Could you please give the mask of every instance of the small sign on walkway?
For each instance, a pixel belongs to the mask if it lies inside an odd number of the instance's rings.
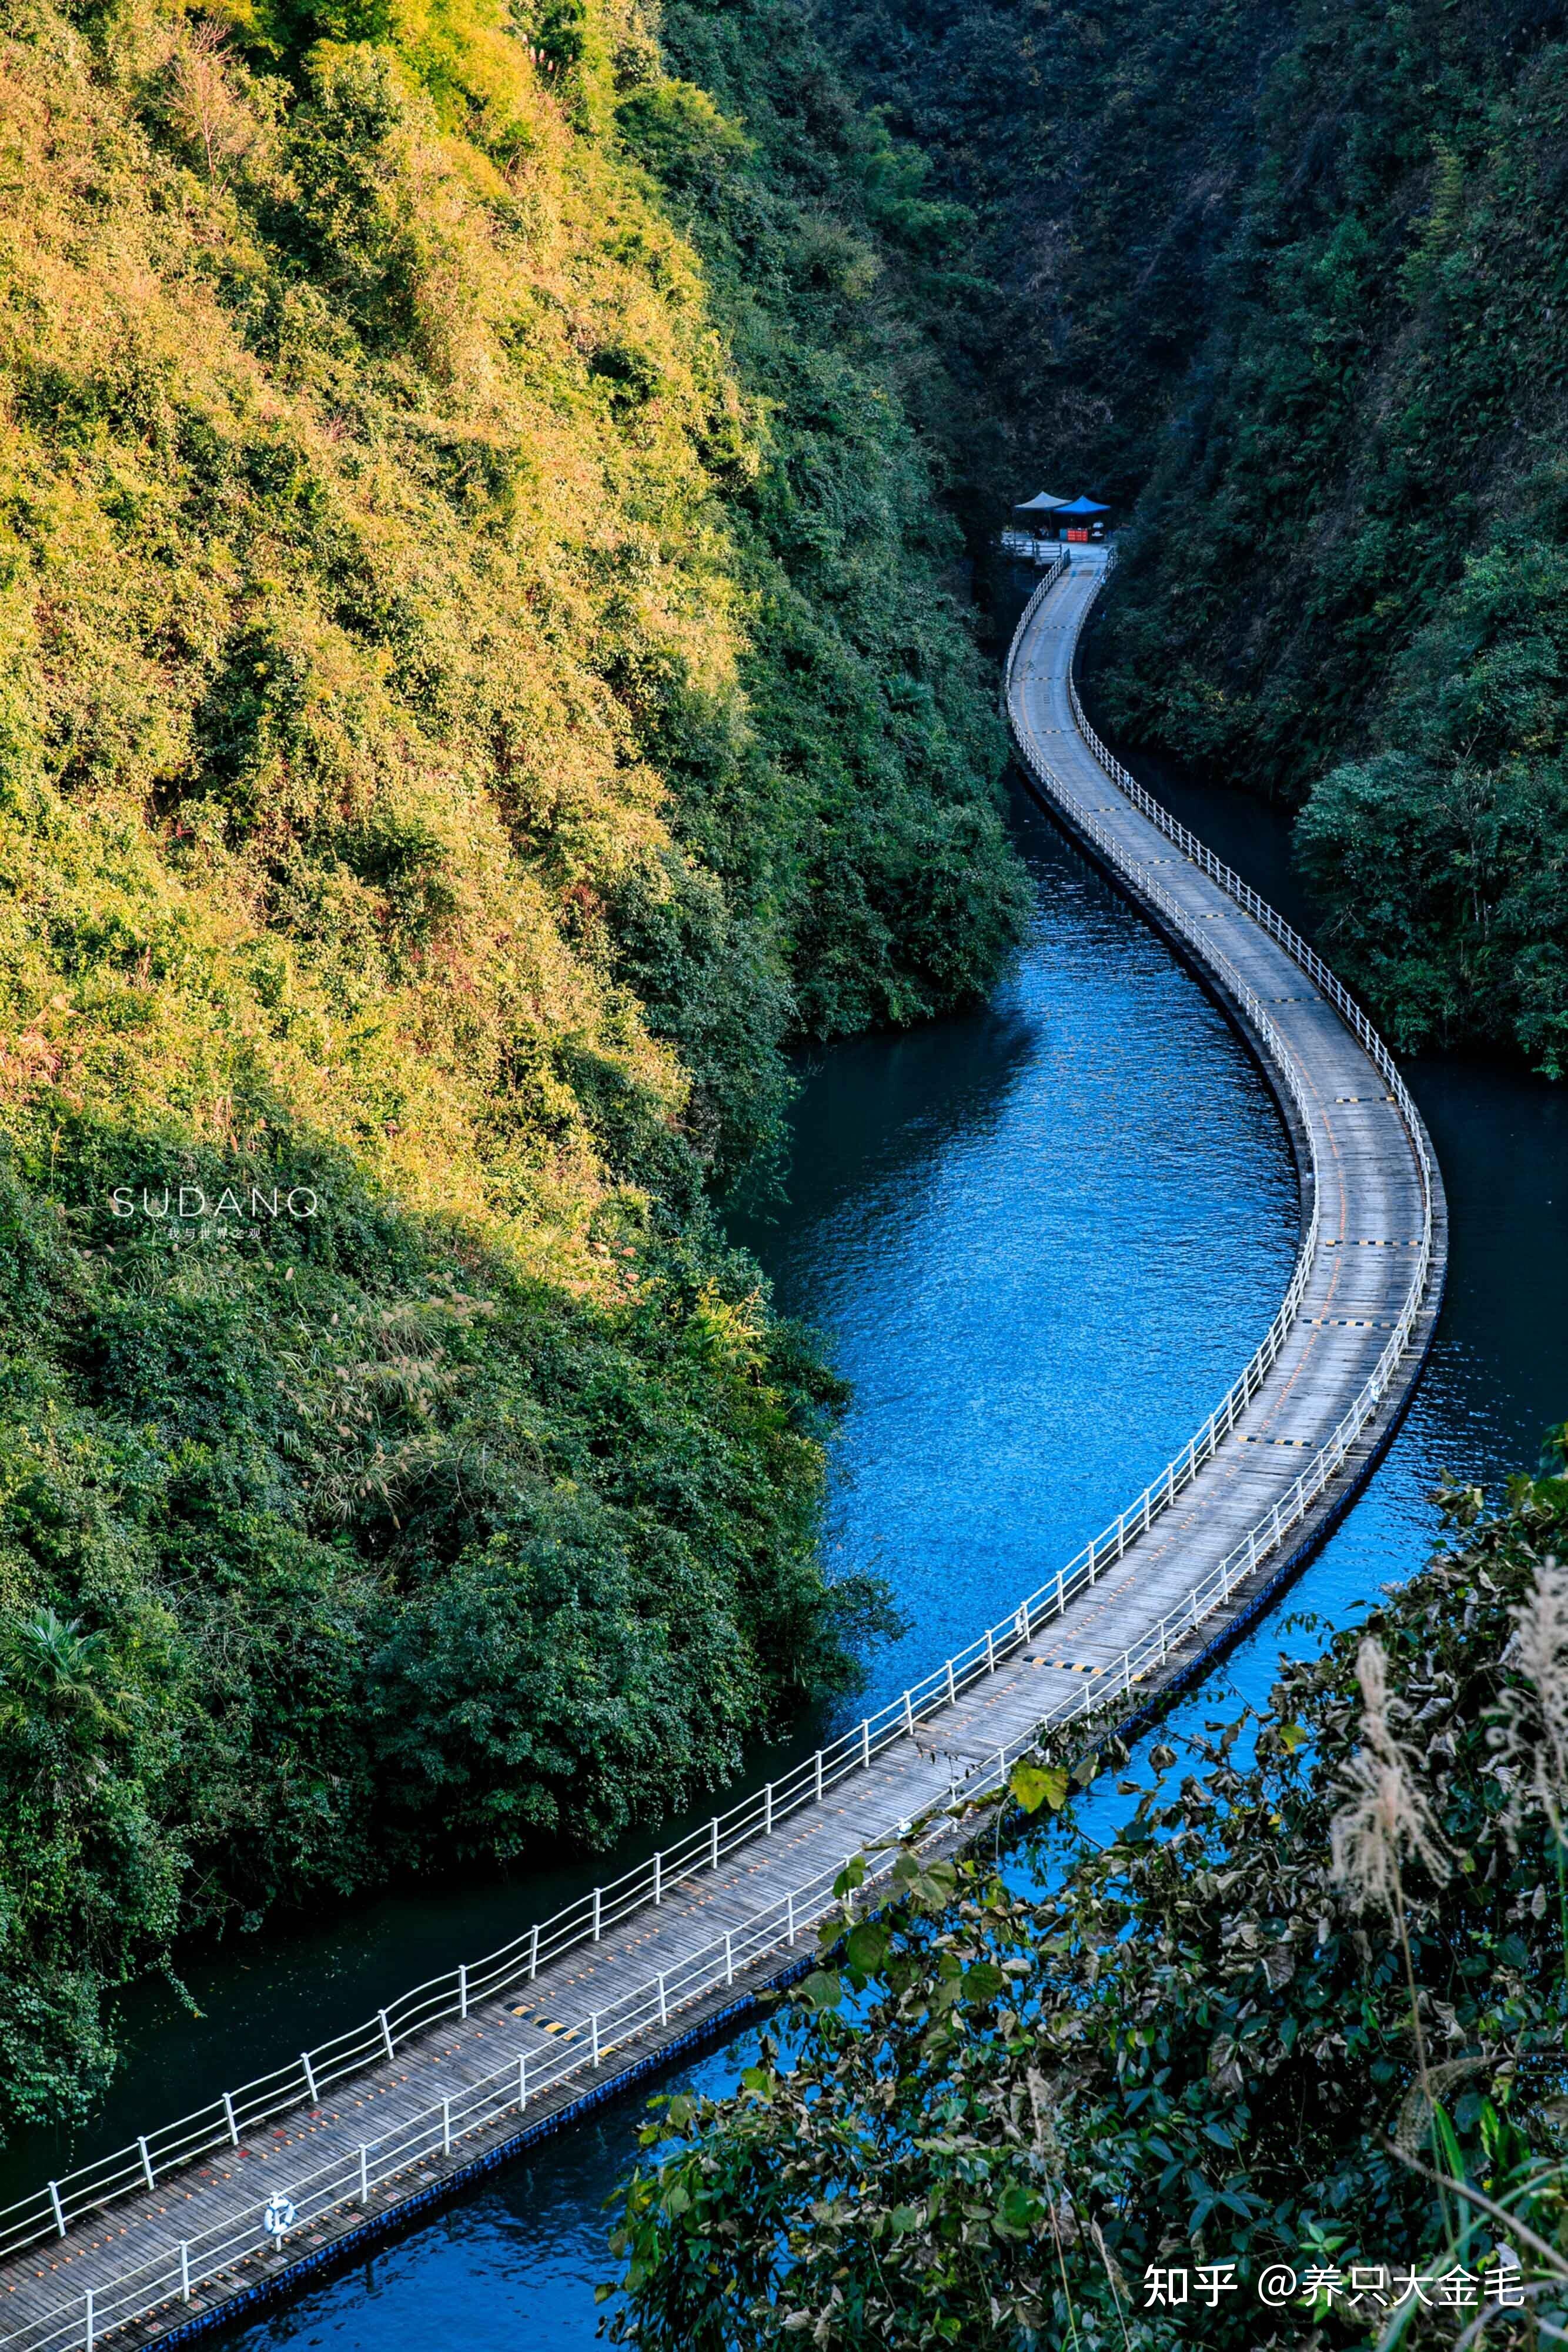
[[[280,2251],[283,2237],[294,2225],[297,2216],[297,2210],[293,2201],[286,2196],[278,2195],[270,2198],[264,2210],[263,2226],[267,2232],[275,2237]]]

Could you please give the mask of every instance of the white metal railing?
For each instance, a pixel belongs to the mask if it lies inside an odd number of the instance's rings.
[[[1389,1051],[1365,1013],[1314,949],[1260,895],[1174,815],[1108,751],[1084,712],[1073,672],[1069,672],[1069,694],[1075,722],[1096,761],[1145,817],[1254,919],[1287,952],[1333,1005],[1388,1083],[1409,1134],[1420,1171],[1428,1220],[1432,1202],[1432,1169],[1422,1122]],[[1025,613],[1029,618],[1041,593],[1061,576],[1060,568],[1045,577]],[[1115,550],[1109,551],[1095,591],[1114,566]],[[1019,637],[1016,634],[1008,659],[1009,693]],[[1079,618],[1076,636],[1093,600],[1091,596]]]
[[[1043,562],[1054,560],[1058,552],[1058,543],[1037,534],[1009,527],[1002,530],[999,536],[999,546],[1008,554],[1022,556],[1032,562]]]
[[[375,2017],[121,2151],[64,2178],[0,2213],[0,2257],[67,2232],[68,2225],[300,2105],[388,2056],[411,2036],[531,1979],[554,1958],[603,1933],[805,1807],[935,1716],[1024,1646],[1153,1523],[1212,1456],[1256,1393],[1294,1321],[1317,1251],[1319,1185],[1306,1097],[1291,1055],[1262,1003],[1205,932],[1041,761],[1015,725],[1019,751],[1039,782],[1221,976],[1248,1013],[1304,1118],[1312,1201],[1286,1298],[1248,1366],[1194,1437],[1133,1503],[1018,1609],[875,1715],[666,1851],[530,1928],[499,1951],[413,1989]],[[303,2221],[343,2204],[579,2071],[598,2067],[608,2053],[796,1937],[829,1906],[830,1872],[580,2024],[580,2044],[507,2063],[493,2078],[358,2151],[346,2190],[341,2162],[287,2185]],[[1407,1129],[1423,1184],[1423,1232],[1405,1306],[1376,1366],[1333,1433],[1271,1509],[1171,1613],[1045,1717],[1027,1738],[997,1754],[1000,1774],[1050,1727],[1090,1712],[1145,1678],[1256,1570],[1332,1479],[1387,1391],[1420,1308],[1432,1255],[1432,1172],[1418,1117],[1382,1042],[1312,950],[1275,916],[1267,928],[1332,997],[1385,1078]],[[236,2231],[185,2242],[49,2317],[0,2336],[2,2352],[40,2352],[85,2344],[194,2287],[269,2241],[257,2220]],[[1097,760],[1181,847],[1192,840],[1112,759],[1082,715],[1073,687],[1073,711]],[[1004,673],[1009,709],[1017,650],[1040,601],[1069,567],[1065,553],[1040,583],[1020,620]],[[1197,843],[1205,870],[1246,904],[1257,897]],[[988,1763],[949,1783],[951,1794],[967,1796],[992,1772]]]
[[[757,1964],[794,1948],[836,1904],[833,1886],[842,1864],[836,1862],[748,1919],[610,2003],[570,2021],[561,2042],[511,2054],[480,2079],[309,2170],[299,2171],[280,2157],[256,2168],[246,2219],[224,2221],[186,2239],[171,2238],[141,2262],[87,2291],[68,2292],[59,2303],[0,2336],[6,2352],[94,2352],[116,2329],[166,2315],[172,2322],[206,2285],[230,2278],[246,2261],[334,2216],[370,2216],[374,2191],[422,2167],[452,2155],[464,2141],[512,2117],[521,2120],[544,2094],[603,2067],[619,2049],[719,1987],[729,1987]],[[1005,1781],[1009,1768],[1035,1744],[1039,1731],[997,1748],[983,1765],[948,1770],[947,1801],[966,1802]],[[874,1896],[913,1823],[904,1821],[894,1837],[866,1853],[861,1906]],[[1083,1713],[1131,1683],[1115,1669],[1081,1700],[1075,1692],[1062,1717]],[[266,2218],[275,2198],[293,2208],[286,2231],[268,2229]],[[1124,1663],[1134,1681],[1148,1668],[1133,1669],[1132,1651]],[[854,1891],[843,1899],[844,1915],[853,1916]]]
[[[1406,1132],[1421,1188],[1421,1224],[1405,1303],[1375,1367],[1332,1433],[1268,1516],[1190,1597],[1184,1614],[1194,1626],[1223,1601],[1306,1511],[1333,1477],[1386,1395],[1426,1297],[1434,1251],[1435,1171],[1418,1111],[1392,1055],[1364,1012],[1312,946],[1248,884],[1162,805],[1110,752],[1084,714],[1070,656],[1067,684],[1074,722],[1098,764],[1140,813],[1256,920],[1288,953],[1337,1012],[1383,1078]],[[1016,663],[1027,629],[1044,596],[1070,565],[1065,561],[1042,580],[1025,609],[1011,642],[1004,673],[1004,699],[1017,750],[1041,789],[1065,808],[1111,864],[1169,919],[1176,901],[1150,878],[1145,863],[1124,846],[1036,752],[1013,708]],[[1213,969],[1226,966],[1200,928],[1183,914],[1179,927]],[[1093,600],[1116,562],[1113,547],[1073,624],[1072,653]]]
[[[289,2235],[333,2215],[369,2214],[371,2192],[514,2115],[520,2120],[544,2093],[601,2068],[618,2049],[753,1966],[794,1946],[832,1908],[836,1864],[747,1920],[604,2008],[576,2019],[564,2043],[510,2056],[477,2082],[308,2173],[294,2172],[277,2161],[263,2167],[255,2181],[249,2216],[186,2240],[171,2240],[141,2263],[0,2336],[5,2352],[92,2352],[113,2329],[191,2301],[196,2291],[284,2238],[265,2228],[267,2200],[285,2195],[294,2209]],[[947,1801],[966,1804],[1005,1782],[1010,1765],[1036,1747],[1044,1733],[1095,1713],[1145,1679],[1241,1584],[1301,1516],[1341,1462],[1387,1387],[1383,1364],[1396,1365],[1419,1303],[1413,1297],[1403,1328],[1333,1436],[1271,1512],[1184,1601],[1104,1669],[1045,1713],[1034,1728],[960,1775],[949,1761]],[[892,1843],[869,1854],[862,1900],[873,1898],[895,1853]]]
[[[373,2191],[438,2155],[447,2158],[463,2140],[528,2108],[576,2073],[601,2068],[619,2047],[716,1986],[731,1983],[761,1958],[795,1945],[831,1905],[833,1882],[842,1864],[835,1864],[748,1921],[674,1963],[669,1970],[570,2025],[566,2042],[508,2056],[477,2081],[308,2171],[292,2170],[280,2159],[257,2167],[246,2220],[227,2219],[187,2239],[171,2239],[142,2262],[0,2336],[8,2352],[63,2352],[63,2347],[94,2347],[118,2327],[191,2302],[204,2286],[253,2255],[337,2212],[370,2210]],[[268,2230],[264,2216],[275,2197],[294,2208],[286,2231]],[[867,1878],[873,1886],[895,1856],[892,1846],[869,1857]],[[1009,1751],[998,1751],[1005,1773]]]

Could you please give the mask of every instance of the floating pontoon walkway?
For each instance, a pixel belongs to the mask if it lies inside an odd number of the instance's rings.
[[[903,1698],[733,1811],[493,1956],[417,1990],[375,2020],[0,2213],[0,2352],[172,2342],[222,2323],[351,2253],[564,2119],[648,2071],[803,1964],[846,1858],[869,1853],[867,1898],[913,1820],[935,1844],[957,1841],[964,1801],[994,1788],[1043,1727],[1120,1699],[1124,1714],[1194,1665],[1291,1571],[1364,1477],[1416,1380],[1440,1296],[1446,1234],[1440,1185],[1419,1118],[1383,1045],[1311,949],[1117,768],[1083,721],[1071,676],[1075,636],[1106,570],[1103,551],[1081,550],[1047,574],[1020,624],[1007,672],[1009,721],[1036,792],[1215,991],[1250,1042],[1285,1111],[1301,1178],[1301,1242],[1289,1292],[1254,1359],[1178,1458],[1048,1583]]]

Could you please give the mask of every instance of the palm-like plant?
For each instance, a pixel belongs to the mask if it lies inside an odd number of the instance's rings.
[[[15,1625],[5,1648],[0,1680],[53,1707],[78,1707],[98,1701],[94,1685],[102,1670],[107,1648],[103,1634],[82,1632],[81,1619],[62,1620],[52,1607],[44,1607]]]

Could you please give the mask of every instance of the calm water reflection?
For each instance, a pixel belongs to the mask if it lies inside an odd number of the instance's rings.
[[[1216,1402],[1262,1333],[1288,1281],[1299,1219],[1294,1170],[1263,1081],[1221,1016],[1140,923],[1031,812],[1019,814],[1040,887],[1029,947],[987,1013],[901,1038],[855,1041],[820,1056],[799,1101],[790,1208],[776,1227],[745,1234],[771,1270],[780,1304],[826,1328],[855,1395],[840,1449],[832,1525],[834,1559],[884,1576],[909,1626],[904,1640],[873,1661],[872,1698],[889,1696],[1011,1608],[1155,1474]]]
[[[788,1307],[826,1326],[857,1391],[838,1461],[831,1533],[836,1561],[885,1576],[908,1622],[904,1641],[872,1663],[873,1695],[895,1691],[1054,1567],[1162,1462],[1220,1393],[1268,1321],[1287,1278],[1295,1234],[1294,1176],[1261,1081],[1214,1010],[1143,929],[1036,817],[1020,818],[1040,887],[1029,950],[986,1013],[904,1039],[862,1041],[817,1056],[800,1094],[790,1207],[773,1227],[747,1229]],[[1444,1465],[1490,1478],[1532,1459],[1543,1426],[1568,1412],[1568,1097],[1524,1079],[1437,1062],[1409,1070],[1443,1163],[1455,1224],[1449,1295],[1427,1379],[1378,1479],[1300,1585],[1295,1603],[1342,1622],[1379,1584],[1414,1570],[1431,1539],[1430,1488]],[[633,2099],[552,2143],[448,2216],[238,2339],[248,2347],[494,2346],[587,2346],[596,2334],[592,2285],[604,2273],[601,2204],[632,2149],[642,2101]],[[175,2108],[339,2020],[346,2021],[425,1969],[499,1939],[571,1883],[553,1881],[406,1895],[198,1972],[206,2019],[193,2027],[150,1997],[127,2020],[132,2059],[104,2128]],[[1279,903],[1293,902],[1279,824],[1246,801],[1160,779],[1188,819]],[[1197,1715],[1266,1689],[1282,1636],[1264,1626],[1191,1705]],[[747,2061],[740,2043],[706,2058],[688,2078],[720,2084]]]

